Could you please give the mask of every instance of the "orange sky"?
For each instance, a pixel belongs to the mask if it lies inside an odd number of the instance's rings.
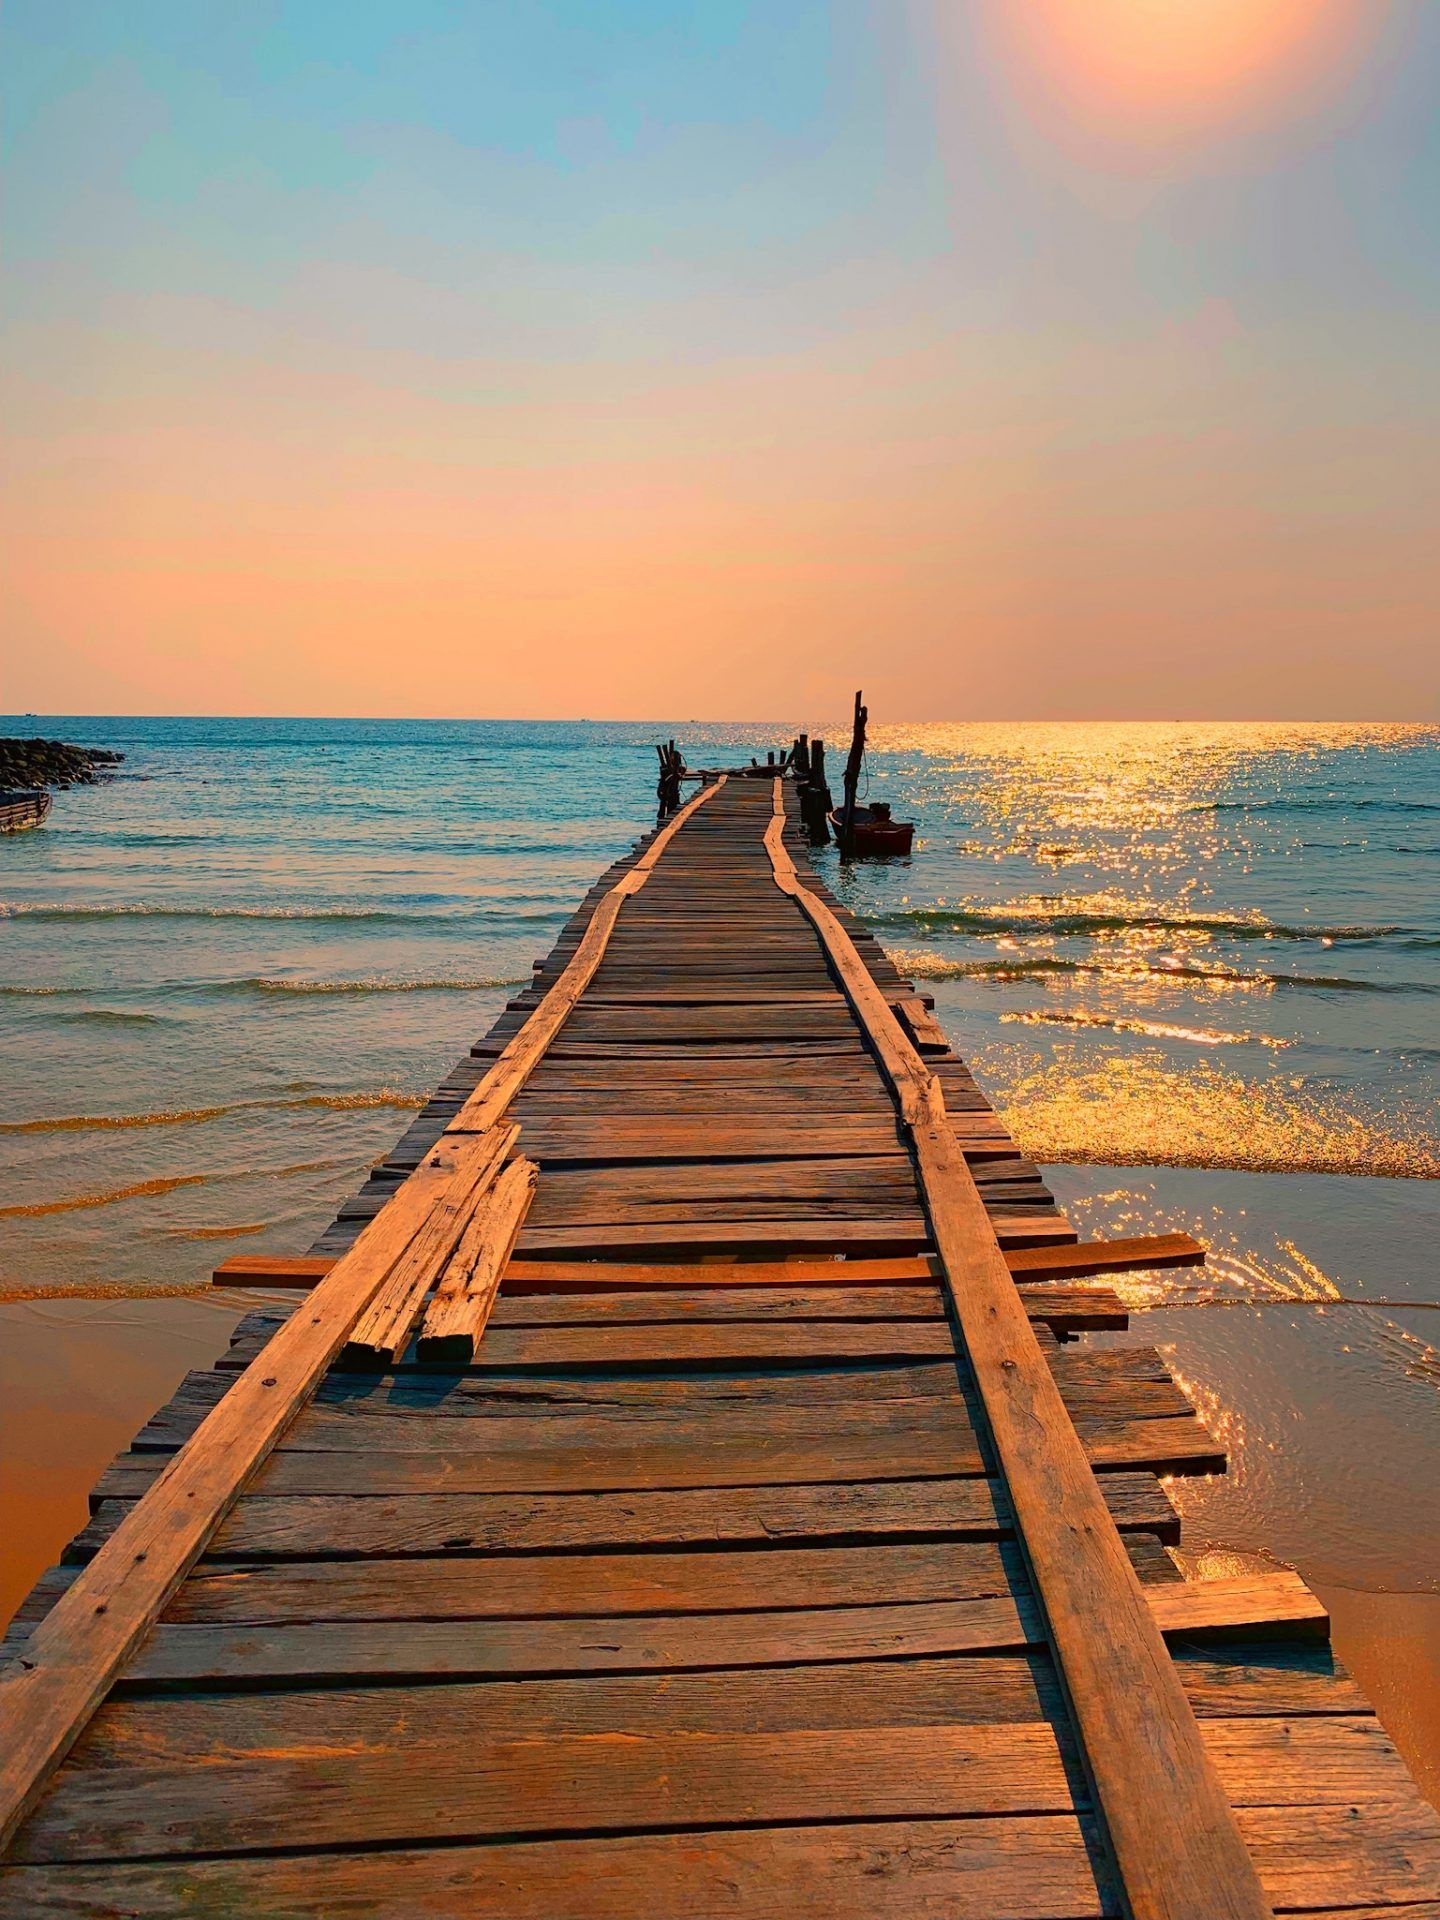
[[[233,24],[222,46],[197,45],[159,8],[143,29],[82,8],[63,39],[38,5],[7,15],[12,195],[34,185],[40,207],[7,216],[7,256],[28,269],[6,308],[5,676],[0,705],[15,711],[739,717],[841,709],[860,680],[880,716],[1435,716],[1433,344],[1435,171],[1417,95],[1440,38],[1414,8],[1299,0],[1034,0],[1023,35],[986,0],[915,0],[893,12],[799,0],[789,34],[760,32],[749,9],[713,0],[679,31],[643,0],[624,0],[604,36],[566,4],[541,36],[458,46],[384,6],[344,59]],[[362,34],[338,7],[329,30]]]

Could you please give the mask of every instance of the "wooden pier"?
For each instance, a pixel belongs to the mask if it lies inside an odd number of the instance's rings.
[[[728,1919],[959,1920],[1236,1920],[1278,1912],[1378,1920],[1440,1920],[1440,1824],[1329,1644],[1324,1610],[1294,1575],[1185,1579],[1164,1475],[1221,1471],[1225,1458],[1152,1348],[1073,1342],[1126,1319],[1105,1273],[1200,1258],[1185,1236],[1081,1246],[910,984],[810,872],[787,781],[717,778],[597,883],[546,962],[306,1257],[231,1261],[221,1277],[290,1290],[244,1322],[212,1371],[191,1375],[96,1486],[92,1521],[21,1609],[0,1681],[0,1916],[466,1916],[466,1920]]]

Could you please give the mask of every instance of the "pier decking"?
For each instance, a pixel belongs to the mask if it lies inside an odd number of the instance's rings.
[[[627,1920],[636,1915],[993,1920],[1311,1915],[1440,1920],[1440,1824],[1328,1642],[1324,1610],[1293,1574],[1192,1581],[1170,1555],[1181,1529],[1161,1476],[1221,1470],[1225,1456],[1151,1347],[1075,1345],[1073,1334],[1125,1325],[1106,1272],[1197,1258],[1186,1238],[1082,1247],[910,984],[810,872],[783,780],[717,781],[598,882],[546,961],[306,1257],[230,1263],[232,1274],[292,1291],[246,1319],[212,1371],[191,1375],[96,1486],[91,1522],[21,1611],[0,1685],[0,1915],[484,1915],[509,1920]]]

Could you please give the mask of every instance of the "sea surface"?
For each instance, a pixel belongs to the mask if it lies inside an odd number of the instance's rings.
[[[939,1017],[1085,1233],[1190,1228],[1215,1251],[1206,1271],[1126,1279],[1135,1333],[1162,1346],[1233,1457],[1224,1480],[1176,1482],[1191,1553],[1219,1568],[1268,1551],[1321,1583],[1342,1625],[1387,1594],[1413,1625],[1385,1703],[1440,1782],[1440,728],[1395,725],[881,725],[868,758],[869,792],[919,824],[910,860],[844,866],[832,849],[818,856],[836,890],[935,997]],[[0,717],[0,729],[115,747],[128,757],[114,782],[59,794],[45,828],[0,840],[0,1302],[59,1329],[73,1299],[135,1304],[116,1351],[230,1251],[302,1249],[521,982],[597,873],[654,819],[655,740],[675,736],[694,765],[725,764],[784,743],[805,720],[754,726],[114,719]],[[847,728],[812,720],[839,761]]]

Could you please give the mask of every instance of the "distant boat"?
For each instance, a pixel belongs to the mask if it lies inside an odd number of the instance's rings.
[[[870,805],[856,805],[852,814],[850,830],[850,851],[859,856],[908,855],[912,850],[914,823],[893,821],[889,804],[877,802]],[[845,840],[843,807],[831,810],[829,820],[837,842],[844,848]]]
[[[52,795],[44,789],[30,790],[12,790],[0,789],[0,832],[20,831],[41,824],[49,813],[52,803]]]

